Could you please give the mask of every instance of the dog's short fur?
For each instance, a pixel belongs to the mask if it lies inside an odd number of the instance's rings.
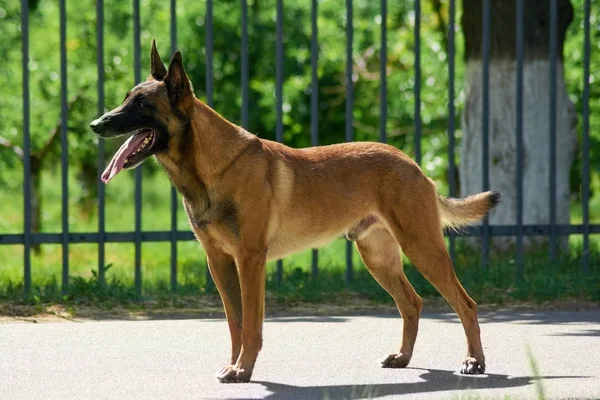
[[[152,42],[151,73],[147,81],[134,87],[120,106],[94,121],[91,126],[99,136],[107,138],[133,133],[150,144],[138,152],[116,156],[102,179],[109,180],[122,167],[131,169],[153,154],[182,196],[191,227],[207,254],[209,268],[223,301],[231,336],[231,364],[222,369],[218,377],[221,382],[249,382],[262,341],[265,287],[265,262],[304,249],[321,246],[340,236],[353,240],[367,268],[380,285],[393,297],[403,318],[403,335],[399,350],[382,361],[383,367],[400,368],[408,366],[416,339],[422,302],[403,272],[400,249],[410,258],[417,268],[449,302],[458,314],[465,330],[468,346],[462,372],[468,374],[484,373],[485,364],[475,304],[458,281],[444,243],[442,232],[444,226],[457,227],[479,221],[500,200],[497,192],[480,193],[463,199],[448,199],[437,194],[433,181],[426,177],[418,165],[400,150],[386,144],[359,142],[294,150],[276,142],[260,139],[228,121],[195,97],[183,67],[180,52],[174,54],[167,72]]]

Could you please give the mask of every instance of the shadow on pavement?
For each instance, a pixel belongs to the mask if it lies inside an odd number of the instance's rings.
[[[533,384],[537,380],[579,378],[590,378],[585,376],[553,376],[531,377],[516,377],[512,378],[507,375],[489,374],[482,376],[460,376],[451,371],[447,371],[431,369],[407,368],[424,371],[419,377],[424,380],[419,382],[351,385],[309,386],[296,386],[264,381],[257,381],[253,383],[263,385],[270,393],[264,398],[270,400],[295,398],[318,399],[330,398],[334,399],[343,398],[347,399],[358,398],[376,398],[393,395],[415,394],[442,391],[476,389],[515,388]],[[535,389],[532,385],[531,396],[535,398]]]
[[[339,322],[347,322],[349,318],[342,316],[316,316],[291,316],[289,317],[285,316],[267,317],[264,322]]]
[[[587,329],[579,331],[575,332],[572,332],[556,333],[548,335],[549,336],[581,336],[600,337],[600,329]]]
[[[512,311],[504,312],[501,311],[497,312],[479,312],[479,319],[480,323],[493,322],[504,322],[526,324],[562,324],[599,323],[599,315],[598,311],[590,311],[568,312],[559,311],[555,312],[528,312]],[[433,319],[445,322],[454,323],[461,323],[455,313],[436,313],[434,314],[423,314],[421,318],[428,319]]]
[[[54,310],[45,314],[38,315],[39,310],[27,305],[23,310],[17,306],[4,306],[0,303],[0,318],[5,317],[19,320],[35,322],[56,319],[70,320],[74,322],[89,320],[139,321],[162,320],[224,320],[225,318],[221,303],[215,304],[211,303],[197,307],[132,309],[123,308],[105,309],[90,307],[82,307],[76,310],[76,316],[70,316],[66,311]],[[506,311],[479,311],[479,322],[484,324],[489,322],[527,324],[598,324],[600,320],[600,310],[594,311],[577,311],[573,312],[555,311],[544,312]],[[342,312],[318,312],[314,310],[296,311],[273,310],[267,313],[266,322],[345,322],[354,317],[363,317],[401,320],[400,316],[396,310],[353,310]],[[448,323],[461,323],[454,312],[422,313],[422,320],[435,320]]]

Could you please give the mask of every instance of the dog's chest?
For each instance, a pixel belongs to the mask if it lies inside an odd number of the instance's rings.
[[[188,199],[184,197],[183,202],[189,221],[194,228],[204,231],[214,228],[225,228],[233,237],[238,237],[240,233],[238,210],[234,202],[229,199],[222,199],[211,202],[208,198],[194,201]]]

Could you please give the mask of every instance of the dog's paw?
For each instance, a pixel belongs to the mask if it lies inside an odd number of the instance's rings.
[[[468,357],[463,363],[460,371],[462,375],[463,374],[471,375],[484,374],[485,372],[485,363],[479,363],[474,357]]]
[[[247,371],[243,369],[237,368],[232,365],[230,365],[225,367],[219,372],[217,376],[218,380],[222,383],[242,383],[249,382],[251,378],[252,371]]]
[[[383,368],[406,368],[409,363],[411,357],[402,353],[395,353],[391,354],[384,359],[380,361]]]

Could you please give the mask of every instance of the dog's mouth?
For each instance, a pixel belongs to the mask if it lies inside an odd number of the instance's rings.
[[[129,169],[135,167],[147,158],[151,156],[154,152],[153,150],[157,142],[157,132],[151,129],[140,129],[133,134],[119,149],[115,154],[104,171],[101,177],[102,181],[106,184],[123,169]]]

